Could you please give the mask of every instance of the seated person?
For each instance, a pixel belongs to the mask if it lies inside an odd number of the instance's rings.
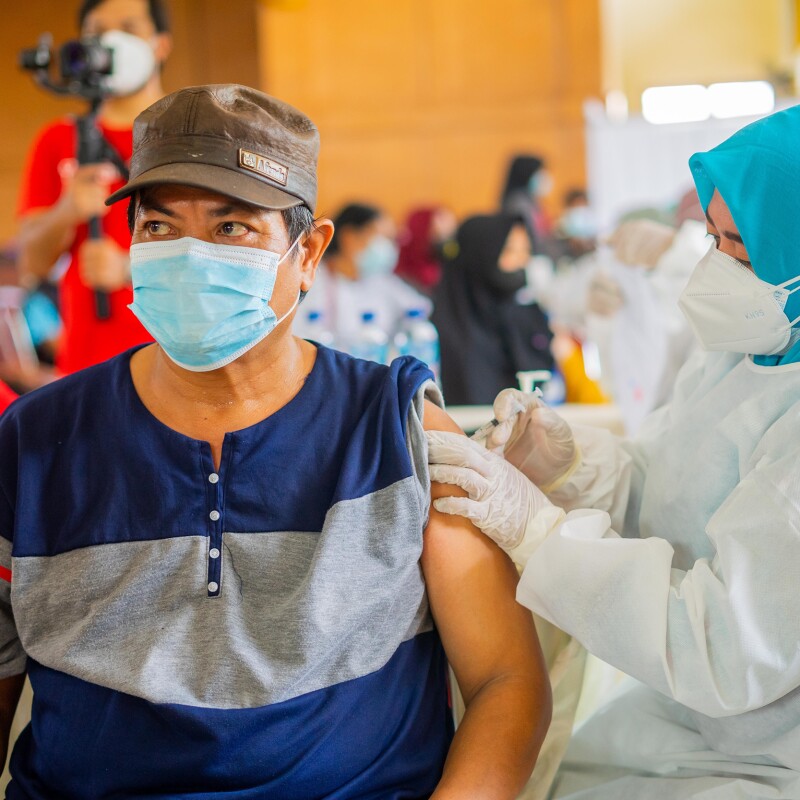
[[[17,400],[0,421],[0,731],[6,739],[25,669],[33,687],[32,721],[13,748],[8,799],[204,798],[305,800],[309,798],[514,798],[530,774],[550,718],[549,686],[530,614],[514,601],[517,572],[499,549],[464,520],[432,509],[424,430],[453,430],[426,367],[407,357],[386,368],[292,337],[291,316],[307,291],[333,230],[330,220],[314,220],[318,134],[312,122],[289,105],[243,86],[186,88],[157,102],[137,118],[131,180],[108,201],[131,197],[133,311],[156,340]],[[467,709],[454,735],[448,699],[446,662],[450,661]]]
[[[390,338],[397,332],[407,311],[418,308],[427,316],[431,310],[431,302],[393,272],[398,262],[398,248],[394,240],[394,225],[391,219],[376,206],[349,203],[334,218],[334,235],[318,273],[315,291],[298,314],[294,329],[295,335],[314,340],[318,332],[309,325],[309,315],[319,314],[324,328],[331,333],[335,347],[348,352],[355,351],[364,313],[374,313],[374,324]]]
[[[527,298],[520,299],[520,290],[526,287],[526,267],[531,259],[532,245],[529,231],[519,217],[504,214],[472,216],[463,222],[457,231],[455,255],[445,262],[442,280],[435,291],[433,321],[439,332],[441,352],[441,377],[445,400],[451,405],[489,405],[502,389],[517,384],[517,373],[521,371],[553,370],[555,363],[551,350],[552,334],[541,306]]]
[[[423,294],[430,297],[441,279],[442,263],[447,255],[452,253],[455,245],[454,238],[458,224],[455,216],[451,210],[444,206],[418,207],[409,213],[399,237],[400,247],[395,274]]]

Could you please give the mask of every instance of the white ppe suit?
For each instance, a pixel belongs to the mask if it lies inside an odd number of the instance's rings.
[[[640,681],[608,703],[574,734],[555,786],[553,797],[622,798],[800,798],[800,363],[762,367],[738,353],[697,354],[679,374],[672,404],[649,417],[635,443],[623,443],[602,430],[575,428],[575,436],[583,454],[583,464],[550,499],[567,509],[606,509],[575,512],[537,548],[527,562],[518,589],[518,600],[580,641],[591,652]]]

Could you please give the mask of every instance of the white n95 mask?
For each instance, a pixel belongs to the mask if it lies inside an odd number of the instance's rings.
[[[128,306],[173,362],[190,371],[203,372],[220,368],[234,361],[268,336],[297,306],[299,295],[289,310],[278,319],[270,304],[279,266],[301,238],[296,239],[285,254],[249,247],[210,243],[189,237],[175,240],[134,244],[130,249],[134,302]]]
[[[112,73],[104,78],[104,88],[114,96],[120,97],[133,94],[143,88],[150,79],[156,67],[156,58],[152,46],[146,41],[134,35],[118,30],[111,30],[101,35],[99,40],[102,45],[112,50]]]
[[[772,285],[760,279],[737,260],[713,247],[696,266],[679,300],[680,307],[704,349],[714,351],[736,352],[757,355],[772,355],[781,353],[789,345],[793,326],[800,318],[790,321],[784,312],[788,297],[800,288],[786,289],[789,285],[800,281],[797,277],[778,285]]]

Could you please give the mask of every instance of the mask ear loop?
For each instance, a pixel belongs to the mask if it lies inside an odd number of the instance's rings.
[[[776,289],[782,290],[787,292],[787,296],[800,291],[800,275],[782,283],[776,285]],[[790,327],[792,328],[800,322],[800,314],[795,319],[790,321]],[[794,283],[798,283],[798,285],[791,289],[787,289],[787,287]]]
[[[276,268],[280,266],[297,244],[309,234],[308,230],[298,236],[279,260],[276,265]],[[300,290],[298,298],[288,312],[276,322],[276,328],[305,298],[307,294],[307,291]]]
[[[274,327],[276,328],[291,315],[305,295],[305,293],[301,290],[289,310],[277,320]],[[294,241],[280,259],[276,265],[276,269],[285,260],[294,248],[306,234],[300,234]]]
[[[292,305],[288,311],[280,318],[276,322],[274,327],[277,328],[282,322],[286,320],[297,307],[300,301],[302,292],[300,292]]]
[[[276,267],[280,266],[284,262],[291,252],[304,236],[306,234],[300,234],[294,241],[283,255],[279,260],[276,265]]]

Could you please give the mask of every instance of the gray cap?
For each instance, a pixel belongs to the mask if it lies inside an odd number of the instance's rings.
[[[208,189],[264,208],[283,209],[303,204],[313,211],[316,203],[317,184],[316,169],[319,141],[318,131],[310,119],[288,104],[249,87],[233,84],[219,84],[184,88],[161,99],[137,116],[133,129],[133,149],[129,181],[105,201],[108,206],[145,187],[161,184],[179,184]]]

